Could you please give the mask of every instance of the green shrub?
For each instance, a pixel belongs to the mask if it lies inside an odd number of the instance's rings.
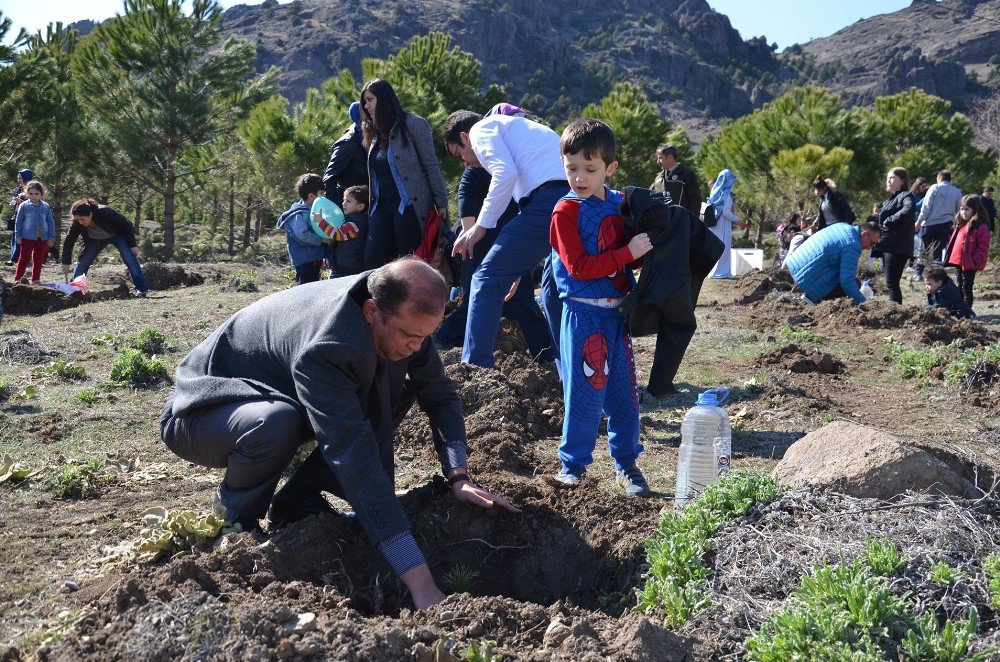
[[[954,583],[963,577],[965,573],[957,569],[950,566],[946,563],[942,561],[934,565],[931,569],[929,577],[930,581],[939,584],[947,586]]]
[[[901,643],[900,649],[905,653],[905,659],[917,662],[984,662],[997,653],[995,648],[969,656],[966,652],[971,638],[978,630],[978,609],[971,607],[968,621],[953,622],[950,618],[939,629],[937,613],[929,611],[916,619],[916,627],[907,632]]]
[[[897,362],[899,366],[900,376],[904,378],[925,377],[936,367],[942,365],[944,361],[942,355],[936,350],[929,350],[911,349],[896,341],[886,340],[886,357]]]
[[[95,389],[84,388],[76,392],[73,397],[78,401],[87,404],[91,404],[98,399],[98,391]]]
[[[52,362],[47,366],[35,369],[32,376],[39,377],[56,377],[67,380],[82,380],[86,378],[86,373],[84,367],[74,364],[73,362],[62,360],[63,361]]]
[[[968,375],[971,367],[980,359],[985,359],[988,361],[1000,362],[1000,344],[995,344],[984,348],[971,349],[961,352],[956,360],[949,363],[945,370],[944,374],[945,382],[950,385],[956,384]]]
[[[112,362],[109,381],[112,386],[122,386],[139,387],[148,386],[161,380],[169,380],[169,374],[165,365],[161,360],[148,358],[139,350],[132,348],[125,348],[118,353]]]
[[[668,627],[675,627],[684,623],[693,615],[708,605],[711,595],[708,582],[712,570],[702,560],[711,545],[711,539],[721,524],[744,514],[756,503],[774,500],[783,490],[772,476],[749,471],[732,471],[727,473],[681,512],[666,512],[661,519],[654,537],[645,543],[648,567],[643,586],[636,590],[638,601],[637,609],[642,612],[661,611]]]
[[[891,632],[904,630],[909,620],[904,602],[893,595],[884,579],[873,576],[859,558],[833,567],[826,564],[815,565],[781,608],[770,616],[760,630],[746,640],[747,659],[770,662],[798,659],[857,660],[885,660],[879,644],[887,639]]]
[[[150,327],[144,327],[131,339],[129,346],[142,352],[147,356],[160,355],[172,349],[165,335],[161,332]]]
[[[990,596],[994,607],[1000,610],[1000,552],[994,552],[987,557],[984,563],[983,569],[987,579]]]
[[[867,541],[866,549],[867,553],[867,562],[869,566],[876,574],[889,576],[893,575],[905,566],[907,561],[898,547],[890,541],[870,537]]]
[[[50,480],[50,487],[57,497],[65,499],[80,499],[99,496],[101,479],[100,472],[105,466],[103,461],[94,458],[82,463],[70,463],[61,468]]]
[[[779,331],[779,337],[784,340],[794,342],[799,342],[813,344],[819,344],[823,340],[821,336],[809,330],[801,328],[793,328],[785,326]]]

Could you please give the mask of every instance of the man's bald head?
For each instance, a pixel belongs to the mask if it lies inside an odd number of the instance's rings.
[[[407,257],[401,258],[378,269],[369,276],[368,289],[381,311],[389,316],[399,316],[405,306],[409,312],[430,316],[442,316],[448,291],[447,283],[438,271],[425,262],[417,258]]]

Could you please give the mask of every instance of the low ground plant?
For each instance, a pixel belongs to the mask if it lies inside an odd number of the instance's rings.
[[[945,382],[950,385],[957,384],[968,376],[973,365],[982,360],[1000,363],[1000,344],[996,344],[983,348],[975,348],[962,351],[955,360],[948,364],[944,372]]]
[[[899,547],[890,541],[871,537],[867,539],[866,550],[866,559],[869,566],[876,575],[893,576],[906,565],[906,558],[902,553]]]
[[[709,604],[711,593],[709,586],[711,570],[704,562],[704,557],[711,547],[711,540],[721,524],[744,514],[755,504],[771,501],[781,493],[782,488],[774,478],[768,475],[750,471],[733,471],[727,473],[682,511],[665,513],[661,519],[654,537],[645,543],[649,568],[645,574],[643,586],[636,590],[639,611],[662,613],[668,627],[677,627]]]
[[[78,401],[87,404],[91,404],[98,400],[99,395],[97,389],[85,388],[74,393],[73,398]]]
[[[48,377],[54,377],[66,380],[82,380],[86,378],[86,373],[85,368],[70,361],[63,360],[50,363],[46,366],[33,370],[33,376],[41,378]]]
[[[953,621],[949,619],[940,627],[937,614],[933,611],[928,611],[915,620],[915,627],[907,632],[901,643],[900,649],[905,655],[904,659],[916,662],[984,662],[995,658],[996,650],[989,650],[970,655],[967,652],[970,641],[978,629],[978,609],[971,607],[968,620]]]
[[[894,340],[886,340],[886,358],[894,361],[898,364],[900,376],[904,378],[922,378],[930,374],[933,369],[943,364],[944,360],[940,352],[935,350],[912,349]]]
[[[133,543],[132,549],[140,561],[151,561],[185,552],[212,541],[225,532],[229,523],[211,513],[200,513],[189,510],[168,510],[162,507],[152,507],[143,514],[143,526],[138,540]]]
[[[995,608],[1000,609],[1000,552],[995,552],[986,557],[983,567],[986,576],[989,592],[992,604]]]
[[[478,577],[478,572],[464,565],[460,565],[453,568],[444,575],[444,581],[447,587],[454,593],[468,593]]]
[[[164,333],[150,327],[144,327],[131,338],[129,346],[142,352],[147,356],[160,355],[173,349]]]
[[[821,336],[807,329],[801,328],[794,328],[785,326],[779,331],[779,337],[783,340],[794,342],[813,344],[819,344],[823,340]]]
[[[97,458],[93,458],[82,463],[75,462],[67,464],[61,468],[50,478],[49,485],[52,492],[58,497],[64,499],[81,499],[95,497],[100,495],[100,485],[102,480],[101,471],[104,467],[104,462]]]
[[[109,378],[109,385],[120,387],[131,387],[136,388],[149,386],[159,381],[169,379],[169,373],[162,360],[147,357],[139,350],[132,348],[125,348],[118,353],[112,362]]]
[[[953,584],[964,576],[964,572],[953,567],[942,561],[934,565],[931,569],[929,577],[931,581],[937,584],[948,586]]]
[[[498,655],[494,652],[497,642],[489,640],[483,640],[478,642],[473,641],[460,651],[460,659],[466,662],[498,662],[503,657]]]

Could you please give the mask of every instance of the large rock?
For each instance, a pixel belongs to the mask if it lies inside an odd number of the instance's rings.
[[[950,495],[972,498],[980,494],[973,484],[964,478],[957,458],[936,454],[907,442],[887,432],[846,421],[835,421],[805,436],[791,445],[773,473],[782,483],[794,487],[829,488],[850,496],[889,499],[908,491],[935,491]]]

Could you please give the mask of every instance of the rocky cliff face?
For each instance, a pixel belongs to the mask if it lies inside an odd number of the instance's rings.
[[[482,62],[485,83],[504,83],[514,102],[521,102],[543,114],[564,112],[601,98],[615,81],[625,79],[644,84],[653,99],[682,117],[738,117],[768,98],[771,91],[760,79],[776,80],[782,68],[765,42],[743,40],[724,15],[714,12],[704,0],[628,0],[612,3],[601,0],[379,0],[297,0],[286,5],[235,6],[224,12],[225,33],[257,43],[259,70],[276,64],[283,72],[283,93],[291,99],[301,99],[307,87],[316,86],[345,67],[358,75],[363,57],[385,57],[406,44],[411,37],[435,30],[450,34],[460,48],[471,52]]]
[[[805,60],[812,59],[823,84],[842,93],[849,103],[868,104],[877,96],[902,91],[914,86],[954,102],[957,108],[965,108],[970,96],[979,92],[981,83],[1000,82],[1000,0],[916,0],[903,10],[860,21],[828,37],[814,40],[801,47],[801,54]]]

